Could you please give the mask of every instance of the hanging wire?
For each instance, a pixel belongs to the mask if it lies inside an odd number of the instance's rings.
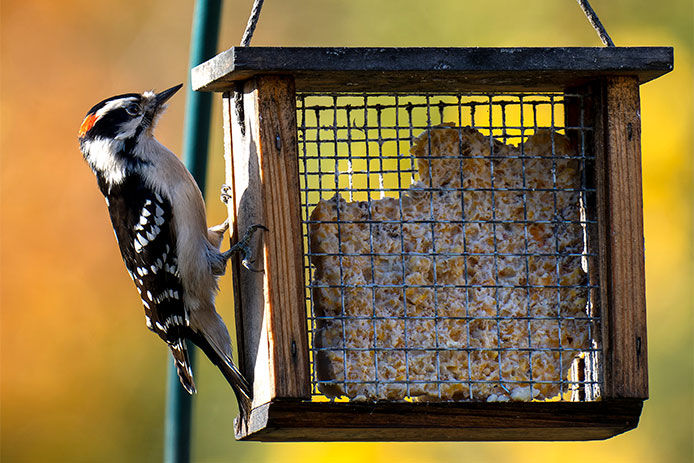
[[[596,13],[587,0],[577,0],[580,7],[586,16],[589,22],[595,30],[604,45],[610,47],[614,47],[615,45]],[[258,21],[264,0],[255,0],[251,12],[250,16],[241,41],[240,45],[245,47],[249,46]]]
[[[615,46],[612,40],[608,34],[606,30],[600,21],[597,15],[590,5],[588,0],[577,0],[579,5],[583,11],[591,25],[592,25],[601,40],[605,46],[611,47]]]
[[[248,22],[241,41],[241,46],[245,47],[249,46],[260,15],[264,0],[255,0],[252,9]]]

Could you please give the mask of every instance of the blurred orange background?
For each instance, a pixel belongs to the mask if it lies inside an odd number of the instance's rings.
[[[188,79],[187,62],[193,2],[178,0],[100,2],[83,0],[2,0],[1,147],[1,387],[1,460],[9,462],[70,461],[161,461],[163,437],[166,347],[145,329],[139,298],[122,265],[106,210],[93,177],[80,155],[75,134],[85,113],[95,102],[118,93],[165,88]],[[221,376],[205,361],[198,362],[199,392],[194,401],[193,461],[374,462],[525,461],[688,462],[693,460],[694,355],[693,332],[692,174],[694,10],[691,0],[593,0],[593,5],[617,45],[662,45],[675,47],[675,71],[642,87],[643,159],[650,378],[650,396],[637,429],[607,441],[583,443],[279,444],[240,443],[233,440],[232,420],[236,413],[233,395]],[[459,1],[267,0],[253,41],[253,45],[321,46],[600,46],[598,39],[574,1],[524,0]],[[208,182],[210,223],[220,221],[225,211],[216,199],[223,179],[221,114],[215,97]],[[239,42],[252,1],[224,1],[219,51]],[[178,95],[159,124],[158,138],[177,153],[181,150],[184,98]],[[224,319],[232,320],[231,294],[228,274],[218,304]]]

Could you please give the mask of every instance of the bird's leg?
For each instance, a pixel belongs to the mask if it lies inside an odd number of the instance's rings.
[[[243,254],[242,264],[245,268],[254,272],[261,272],[263,269],[256,269],[249,266],[255,261],[251,257],[251,252],[250,242],[255,232],[259,229],[270,231],[265,226],[258,224],[249,226],[244,235],[238,242],[227,251],[221,254],[225,260],[225,262],[229,259],[234,252],[242,252]]]
[[[220,193],[220,201],[226,205],[230,199],[232,199],[233,195],[233,191],[229,185],[224,184],[221,186]]]
[[[229,226],[229,222],[228,217],[224,222],[218,225],[208,228],[208,239],[212,245],[219,249],[224,233],[228,230]]]

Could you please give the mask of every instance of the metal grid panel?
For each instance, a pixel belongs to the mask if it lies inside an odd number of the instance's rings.
[[[595,190],[591,175],[595,160],[588,144],[593,131],[586,123],[583,96],[559,93],[389,94],[376,93],[302,94],[297,95],[300,182],[305,253],[306,296],[314,399],[343,397],[353,400],[533,400],[537,399],[594,400],[600,396],[600,357],[595,250],[589,245],[595,224],[592,212]],[[565,125],[567,106],[576,107],[577,121]],[[456,138],[452,149],[442,150],[444,134]],[[545,141],[540,150],[529,140],[534,135]],[[565,245],[565,236],[573,236],[573,245]],[[419,139],[420,153],[410,152]],[[480,268],[487,268],[486,278],[479,277]],[[483,140],[487,148],[469,144]],[[542,247],[535,236],[544,233]],[[570,140],[570,150],[562,148]]]

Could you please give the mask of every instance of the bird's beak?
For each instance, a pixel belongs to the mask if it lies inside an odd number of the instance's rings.
[[[184,84],[179,84],[175,86],[156,94],[155,99],[156,107],[159,108],[175,94]]]

